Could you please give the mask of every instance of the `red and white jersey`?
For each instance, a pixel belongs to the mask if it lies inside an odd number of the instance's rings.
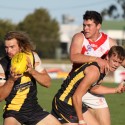
[[[101,32],[101,36],[94,42],[93,42],[89,40],[84,37],[84,41],[82,46],[82,50],[81,53],[85,55],[95,56],[97,57],[101,57],[105,56],[108,52],[110,48],[109,42],[109,38],[106,34],[102,33]],[[93,109],[96,109],[108,107],[108,105],[103,95],[99,95],[97,96],[92,94],[88,92],[82,97],[82,102]]]
[[[101,34],[99,38],[94,42],[93,42],[88,39],[87,39],[84,37],[84,41],[82,47],[81,54],[93,56],[100,57],[104,58],[107,54],[110,49],[109,40],[109,39],[108,35],[105,34],[101,32],[100,34]],[[80,66],[83,64],[81,63],[82,64],[78,63],[73,63],[72,69],[70,73]],[[84,34],[82,35],[84,36]]]
[[[97,57],[101,57],[106,54],[107,54],[110,48],[109,41],[109,37],[105,34],[101,32],[100,34],[101,34],[99,38],[94,42],[93,42],[89,40],[84,37],[84,41],[82,46],[82,50],[81,53],[87,55],[96,56]]]

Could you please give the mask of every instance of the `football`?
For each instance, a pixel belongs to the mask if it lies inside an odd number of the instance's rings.
[[[19,52],[21,53],[17,53],[11,60],[11,66],[15,71],[15,73],[19,74],[23,74],[27,69],[27,57],[25,53]]]

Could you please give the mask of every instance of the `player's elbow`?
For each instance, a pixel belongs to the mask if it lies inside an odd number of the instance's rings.
[[[49,76],[44,82],[44,87],[49,88],[51,85],[51,78]]]
[[[51,85],[51,80],[47,82],[46,87],[47,88],[49,88]]]
[[[70,59],[71,63],[73,63],[77,62],[77,59],[76,54],[72,54],[71,56],[70,54]]]

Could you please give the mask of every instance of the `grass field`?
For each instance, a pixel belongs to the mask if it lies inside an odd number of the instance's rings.
[[[125,125],[125,94],[115,94],[113,95],[106,95],[107,102],[108,102],[111,114],[111,117],[112,125]],[[60,86],[62,82],[62,80],[53,80],[52,83],[51,87],[47,89],[38,85],[38,100],[41,106],[45,108],[47,111],[51,111],[51,103],[54,95],[60,87]],[[0,107],[0,125],[2,125],[2,108],[5,102],[1,102]],[[104,85],[109,86],[116,86],[116,84],[112,84],[104,83]]]

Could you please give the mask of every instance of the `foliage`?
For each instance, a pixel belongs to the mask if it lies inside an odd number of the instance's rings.
[[[125,19],[125,0],[117,0],[121,7],[123,11],[122,17]]]
[[[5,53],[3,40],[4,38],[4,36],[8,31],[15,30],[16,26],[16,24],[14,24],[9,20],[1,20],[0,18],[0,57],[4,55]]]
[[[40,55],[42,55],[42,58],[53,58],[55,55],[55,50],[59,45],[59,28],[58,23],[55,19],[51,19],[51,18],[47,10],[45,9],[39,8],[41,9],[36,9],[34,12],[34,13],[27,15],[25,19],[23,20],[25,21],[20,22],[17,27],[17,30],[19,30],[25,31],[29,34],[31,38],[34,42],[36,46],[36,51],[39,52]],[[51,56],[50,54],[51,52]]]
[[[3,38],[5,34],[9,31],[14,30],[19,30],[27,32],[30,36],[34,43],[34,47],[36,47],[36,50],[42,58],[47,58],[51,59],[55,58],[55,52],[59,46],[60,42],[59,26],[58,22],[54,19],[51,18],[47,10],[42,8],[38,8],[40,9],[36,9],[33,13],[27,15],[23,21],[18,24],[14,24],[9,20],[0,20],[0,27],[1,25],[0,32],[0,57],[3,56],[4,50]],[[125,19],[125,0],[115,0],[119,3],[116,5],[111,5],[107,8],[103,9],[102,13],[101,11],[102,17],[105,19],[108,15],[109,19],[116,19],[120,17],[123,17],[121,18]],[[119,13],[119,5],[121,8],[123,13]],[[119,29],[119,25],[114,25],[115,28]],[[123,29],[124,31],[125,28],[123,24],[123,28],[120,28]],[[110,25],[107,25],[107,27],[110,27]]]
[[[112,5],[109,6],[109,7],[102,10],[101,14],[104,20],[107,15],[110,19],[113,18],[113,19],[118,19],[120,16],[121,18],[125,19],[125,0],[116,0],[118,4],[117,5],[112,4]],[[120,8],[122,9],[123,13],[119,13],[119,9],[118,8],[120,6]],[[118,6],[118,5],[120,5]]]

